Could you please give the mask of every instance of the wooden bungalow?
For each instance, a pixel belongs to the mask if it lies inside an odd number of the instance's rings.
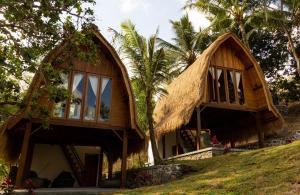
[[[264,136],[276,133],[281,130],[283,121],[282,117],[273,105],[272,98],[264,77],[263,73],[259,65],[250,52],[234,34],[230,33],[226,33],[220,37],[214,42],[198,57],[196,61],[173,81],[167,88],[167,95],[161,97],[158,102],[154,111],[155,129],[159,150],[162,157],[165,158],[192,151],[198,150],[205,147],[203,141],[205,133],[207,138],[214,137],[224,145],[231,147],[252,142],[258,142],[261,148],[263,145]]]
[[[86,31],[96,46],[99,59],[96,64],[92,64],[79,58],[73,57],[65,59],[65,52],[69,42],[64,40],[44,58],[44,63],[52,64],[55,68],[64,70],[61,74],[62,85],[68,90],[71,95],[69,99],[58,102],[50,101],[47,94],[37,98],[38,104],[46,106],[52,113],[49,122],[49,129],[43,129],[42,120],[32,109],[32,99],[37,97],[36,92],[45,86],[47,79],[38,71],[34,77],[25,98],[25,107],[15,116],[9,119],[0,129],[0,157],[11,162],[17,162],[18,168],[16,182],[17,186],[21,186],[27,173],[31,170],[35,171],[38,176],[52,180],[62,171],[72,172],[79,186],[97,186],[102,177],[103,163],[103,153],[108,157],[108,178],[112,177],[113,164],[117,159],[122,158],[121,173],[121,186],[125,187],[126,175],[126,163],[127,155],[137,152],[144,148],[144,134],[139,128],[137,124],[134,96],[126,69],[115,50],[105,39],[95,27]]]

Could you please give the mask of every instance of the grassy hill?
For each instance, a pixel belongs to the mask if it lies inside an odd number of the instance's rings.
[[[168,183],[167,184],[124,191],[121,193],[128,194],[186,194],[184,193],[193,194],[300,194],[300,141],[295,142],[287,145],[256,150],[239,153],[232,153],[221,156],[203,160],[195,161],[181,161],[181,163],[187,164],[193,166],[197,171],[184,176],[182,179]]]

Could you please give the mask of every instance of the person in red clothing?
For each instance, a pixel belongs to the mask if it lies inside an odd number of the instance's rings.
[[[216,135],[213,135],[211,139],[212,146],[213,145],[219,144],[219,140],[218,142]]]

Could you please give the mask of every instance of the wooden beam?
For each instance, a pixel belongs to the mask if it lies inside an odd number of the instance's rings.
[[[22,187],[24,176],[25,178],[26,172],[26,163],[28,156],[29,152],[29,144],[31,132],[32,124],[31,120],[26,123],[26,128],[24,134],[23,142],[22,145],[21,152],[18,164],[19,165],[18,168],[16,180],[16,186],[19,187],[17,188]]]
[[[119,187],[124,188],[126,187],[127,166],[127,163],[128,143],[127,131],[125,130],[123,133],[123,148],[121,169],[121,186]]]
[[[258,143],[260,148],[263,148],[264,146],[264,133],[262,127],[261,121],[261,117],[260,112],[256,112],[258,113],[255,113],[256,129],[257,129],[258,137]]]
[[[201,146],[200,139],[201,123],[201,112],[200,107],[201,106],[197,107],[197,123],[196,138],[196,149],[199,150],[200,150]]]
[[[165,135],[162,136],[162,140],[163,154],[163,159],[166,158],[166,154],[165,141]]]
[[[122,137],[118,134],[116,130],[112,130],[114,134],[118,137],[121,142],[123,142],[123,141]]]
[[[98,165],[99,163],[98,170],[98,178],[97,185],[100,186],[101,180],[102,182],[103,168],[103,162],[104,152],[102,147],[100,147],[99,157],[99,161]]]
[[[99,129],[109,130],[124,131],[126,127],[122,126],[116,126],[109,124],[105,124],[98,122],[94,122],[84,121],[73,119],[68,119],[52,118],[49,120],[49,124],[51,125],[68,126],[81,127]],[[42,120],[37,118],[35,118],[31,120],[34,123],[42,123]]]

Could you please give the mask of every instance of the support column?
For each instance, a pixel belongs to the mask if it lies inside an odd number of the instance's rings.
[[[197,122],[196,137],[196,149],[199,150],[200,150],[201,146],[200,138],[201,124],[201,112],[200,107],[197,107]]]
[[[108,161],[108,179],[112,179],[113,165],[112,157],[110,153],[107,157]]]
[[[165,135],[163,135],[162,138],[162,145],[163,155],[163,159],[166,158],[166,154],[165,145]]]
[[[176,155],[179,155],[179,130],[176,130]]]
[[[22,145],[21,152],[18,164],[19,165],[18,168],[16,180],[16,186],[18,187],[22,187],[24,176],[25,178],[26,171],[27,173],[26,167],[28,167],[29,166],[25,164],[28,164],[28,159],[30,138],[32,125],[31,121],[28,121],[26,124],[26,128],[24,134],[23,142]]]
[[[264,146],[264,133],[262,127],[261,121],[261,117],[260,112],[256,112],[258,113],[255,113],[256,129],[257,129],[258,137],[258,143],[260,148],[263,148]]]
[[[121,173],[121,186],[119,187],[124,188],[126,187],[127,166],[127,157],[128,139],[127,130],[124,130],[123,137],[123,147],[122,156]]]
[[[97,164],[99,164],[98,169],[98,175],[97,179],[98,177],[97,185],[99,186],[102,180],[103,170],[103,159],[104,153],[102,148],[100,147],[99,159],[99,163]]]

